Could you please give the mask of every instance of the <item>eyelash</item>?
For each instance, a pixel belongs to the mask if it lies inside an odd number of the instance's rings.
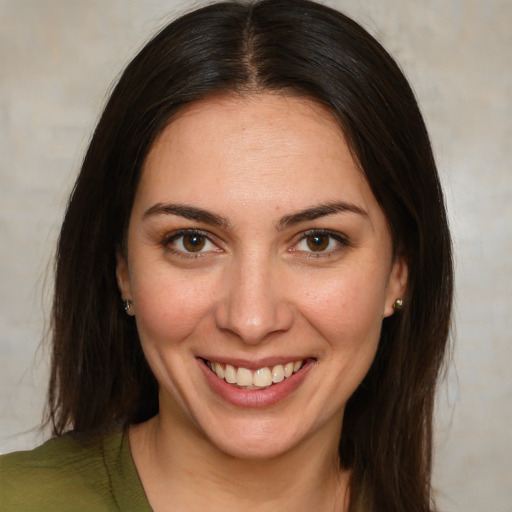
[[[184,258],[196,258],[203,257],[212,252],[219,252],[218,244],[213,241],[210,233],[195,229],[183,229],[166,236],[162,241],[162,246],[172,253]],[[314,258],[327,257],[340,250],[340,247],[346,247],[350,245],[347,237],[337,232],[333,232],[328,230],[312,229],[301,234],[299,238],[288,251],[294,253],[302,253],[302,257],[309,258]],[[197,236],[202,238],[205,243],[213,244],[217,249],[202,251],[202,246],[198,252],[179,249],[173,246],[172,243],[187,236]],[[328,237],[327,250],[323,249],[318,251],[311,250],[311,251],[298,250],[297,246],[309,238],[314,236],[323,237]],[[333,240],[339,246],[329,249],[328,248]]]
[[[203,251],[197,251],[197,252],[178,249],[172,245],[172,243],[187,236],[197,236],[202,238],[206,243],[210,243],[218,247],[218,244],[212,241],[212,236],[210,233],[195,229],[184,229],[173,233],[167,236],[163,239],[162,244],[166,249],[172,253],[184,258],[196,258],[203,257],[213,250]],[[213,252],[217,252],[221,249],[214,249]]]
[[[301,242],[305,241],[310,237],[318,236],[329,237],[328,248],[332,240],[339,246],[326,250],[314,251],[303,251],[306,258],[313,258],[328,257],[342,248],[350,246],[348,238],[340,233],[327,230],[313,229],[302,233],[299,239],[290,250],[292,252],[299,252],[296,248]]]

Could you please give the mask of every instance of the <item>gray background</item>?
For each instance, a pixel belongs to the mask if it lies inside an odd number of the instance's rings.
[[[454,361],[439,395],[435,484],[443,512],[512,512],[512,371],[512,205],[512,2],[508,0],[333,0],[326,3],[346,11],[380,39],[401,64],[413,84],[429,126],[447,197],[456,253],[457,291]],[[32,447],[48,435],[37,431],[47,378],[47,351],[40,343],[47,318],[51,280],[51,257],[66,199],[109,86],[130,58],[155,30],[183,9],[202,3],[166,0],[0,0],[0,452]]]

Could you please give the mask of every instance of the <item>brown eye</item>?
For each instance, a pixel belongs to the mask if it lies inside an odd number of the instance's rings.
[[[182,240],[183,246],[186,251],[193,252],[197,252],[201,251],[204,247],[206,243],[206,237],[200,234],[196,233],[191,233],[193,234],[188,234],[184,235]]]
[[[223,252],[211,239],[209,234],[196,230],[184,230],[171,235],[162,241],[163,246],[171,250],[172,253],[185,257],[196,257],[202,255]]]
[[[302,234],[299,241],[290,249],[293,252],[302,253],[303,257],[308,252],[310,256],[314,254],[316,257],[325,256],[330,256],[344,248],[349,246],[348,238],[342,233],[320,230],[311,230]]]
[[[309,249],[314,252],[324,251],[329,246],[330,240],[330,236],[325,234],[313,234],[306,237],[306,242]]]

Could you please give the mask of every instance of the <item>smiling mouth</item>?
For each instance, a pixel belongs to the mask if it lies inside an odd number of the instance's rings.
[[[268,388],[285,380],[301,370],[305,363],[305,360],[299,360],[277,365],[270,367],[263,367],[253,371],[243,367],[237,367],[229,364],[206,360],[204,360],[206,364],[217,377],[232,385],[245,390],[260,390]]]

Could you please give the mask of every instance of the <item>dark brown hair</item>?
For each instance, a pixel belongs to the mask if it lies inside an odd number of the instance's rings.
[[[116,249],[122,246],[141,169],[152,142],[177,112],[187,104],[217,93],[250,94],[267,91],[304,96],[328,107],[337,120],[390,225],[395,250],[408,260],[409,278],[404,310],[384,320],[378,353],[368,375],[347,404],[339,452],[342,466],[352,470],[351,507],[363,502],[370,511],[429,511],[434,508],[430,484],[434,395],[447,344],[452,295],[451,247],[442,192],[425,126],[412,90],[395,62],[375,39],[344,14],[307,0],[265,0],[254,2],[221,2],[189,13],[164,28],[137,55],[123,73],[106,106],[91,141],[67,208],[58,245],[53,313],[53,355],[49,396],[49,419],[57,435],[69,429],[88,433],[117,419],[135,423],[146,420],[158,411],[157,384],[144,358],[133,319],[124,315],[116,282]]]

